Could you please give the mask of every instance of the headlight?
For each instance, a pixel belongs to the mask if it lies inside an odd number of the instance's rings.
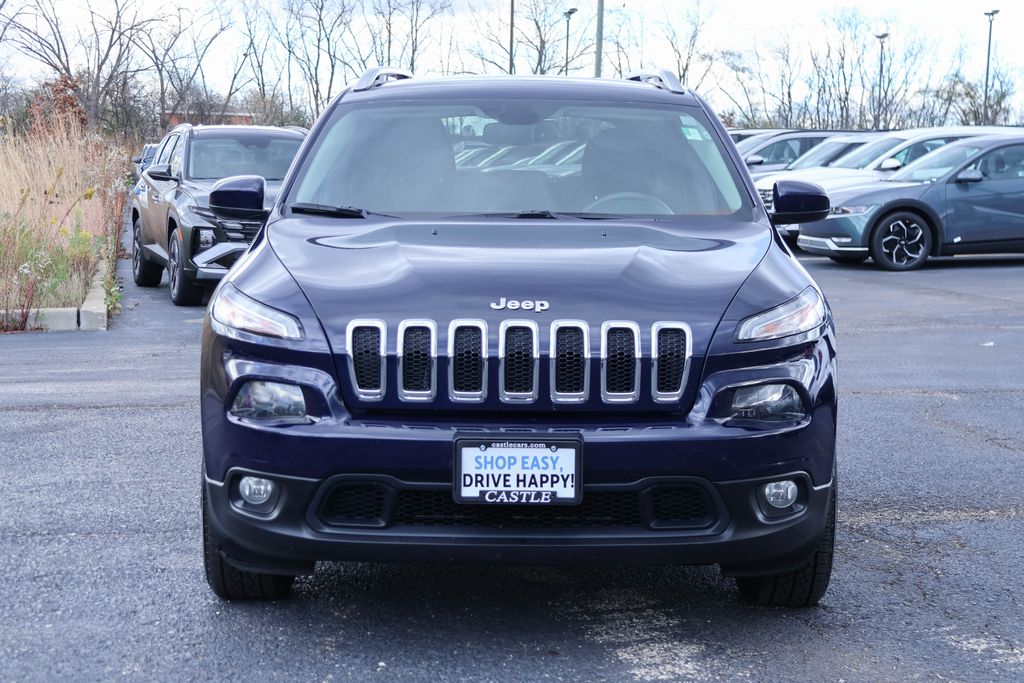
[[[303,332],[300,322],[292,316],[260,303],[242,293],[229,282],[218,290],[211,308],[211,314],[214,320],[230,328],[265,336],[298,340],[303,338]]]
[[[301,388],[297,385],[270,381],[249,381],[242,386],[234,400],[230,412],[237,417],[255,420],[267,420],[291,422],[307,422],[307,417],[304,396]]]
[[[832,215],[855,215],[867,213],[869,211],[873,208],[871,205],[863,205],[859,206],[836,206],[831,208],[830,213]]]
[[[729,418],[775,421],[798,420],[805,416],[802,400],[794,387],[787,384],[767,384],[736,388],[732,391]]]
[[[824,303],[817,291],[812,287],[808,287],[800,295],[781,305],[743,320],[737,327],[736,341],[764,341],[794,335],[814,330],[825,322],[825,308]]]
[[[212,227],[212,219],[203,213],[210,211],[197,206],[186,206],[182,213],[182,219],[186,221],[189,225],[203,227]]]

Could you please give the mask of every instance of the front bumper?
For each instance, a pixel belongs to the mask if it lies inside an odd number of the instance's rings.
[[[809,236],[801,233],[797,238],[797,246],[809,253],[830,256],[851,256],[868,255],[868,247],[850,246],[846,244],[838,244],[834,238],[826,238]]]
[[[875,214],[873,210],[857,214],[834,214],[822,220],[800,225],[797,245],[803,250],[811,253],[829,256],[866,256],[868,252],[868,235]]]
[[[195,279],[203,281],[218,281],[228,273],[230,266],[224,264],[233,264],[250,246],[248,242],[220,242],[192,257],[192,261],[196,268]]]
[[[824,530],[832,481],[814,487],[805,473],[789,473],[801,486],[800,502],[795,511],[781,517],[766,516],[756,494],[761,485],[776,478],[711,483],[697,478],[662,478],[617,485],[586,485],[584,497],[681,485],[705,488],[714,502],[714,513],[703,528],[673,529],[605,526],[588,528],[574,527],[460,526],[441,522],[439,513],[373,526],[336,526],[324,522],[326,499],[339,484],[372,481],[397,493],[433,491],[439,496],[450,496],[451,483],[406,482],[390,477],[338,477],[322,480],[286,477],[247,470],[232,470],[223,482],[205,480],[208,522],[221,540],[221,553],[228,562],[243,570],[289,574],[310,573],[317,560],[407,562],[482,562],[496,564],[720,564],[724,573],[732,575],[772,573],[798,567],[814,550]],[[270,514],[255,514],[243,510],[234,487],[244,473],[273,478],[283,492]]]

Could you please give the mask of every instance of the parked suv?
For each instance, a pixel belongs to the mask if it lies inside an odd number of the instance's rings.
[[[146,169],[131,196],[131,215],[133,226],[133,273],[136,284],[145,287],[159,286],[166,267],[171,299],[176,305],[195,305],[201,303],[207,285],[218,281],[248,245],[263,222],[262,210],[216,217],[209,211],[208,196],[214,182],[225,177],[252,173],[265,179],[268,202],[272,200],[305,135],[304,130],[250,126],[194,126],[184,123],[170,131],[161,142],[153,164]]]
[[[704,101],[666,71],[613,80],[530,77],[414,79],[399,71],[373,69],[334,101],[314,125],[255,244],[217,287],[205,318],[201,368],[205,577],[223,599],[280,597],[319,560],[442,562],[719,564],[749,601],[766,605],[813,606],[826,590],[831,571],[836,510],[836,350],[832,316],[822,293],[770,224],[821,219],[828,213],[828,198],[813,184],[778,182],[772,217],[765,210],[725,129]],[[457,167],[456,151],[469,128],[490,131],[494,149],[576,139],[586,145],[575,173]],[[215,212],[262,209],[262,187],[246,178],[222,180],[210,197]]]

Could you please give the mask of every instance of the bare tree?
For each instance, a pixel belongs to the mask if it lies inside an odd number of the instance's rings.
[[[350,37],[354,4],[351,0],[286,0],[284,11],[284,24],[278,35],[278,40],[301,75],[314,115],[319,114],[344,83],[347,68],[351,72],[352,59],[345,52],[345,37]]]
[[[21,13],[10,20],[10,40],[20,51],[48,67],[58,75],[78,82],[78,95],[90,126],[99,122],[102,107],[119,81],[145,68],[134,61],[132,48],[136,36],[154,21],[144,16],[135,0],[111,0],[109,11],[100,13],[90,2],[85,3],[86,19],[72,31],[63,20],[55,0],[32,0]],[[75,66],[84,63],[83,69]]]
[[[664,36],[674,56],[675,70],[682,82],[693,88],[700,88],[712,70],[714,59],[711,53],[701,49],[701,40],[702,34],[710,17],[710,10],[699,0],[684,11],[681,19],[673,14],[666,17],[663,30]]]

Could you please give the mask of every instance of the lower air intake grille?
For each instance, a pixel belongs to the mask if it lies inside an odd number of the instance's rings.
[[[686,350],[687,346],[686,331],[679,328],[663,328],[658,330],[656,344],[657,354],[656,358],[657,366],[656,380],[658,393],[669,394],[676,394],[681,390],[685,366],[687,358]]]
[[[577,327],[561,327],[556,331],[555,346],[555,392],[562,394],[572,394],[585,392],[585,373],[586,367],[584,343],[585,337],[582,329]]]
[[[687,485],[671,486],[655,487],[650,493],[652,509],[653,524],[654,528],[706,528],[714,523],[716,516],[714,504],[706,491],[698,485]]]
[[[384,485],[372,482],[361,482],[336,486],[325,499],[320,510],[320,517],[326,524],[341,526],[383,526],[386,522],[388,499],[392,489]]]
[[[534,341],[532,328],[524,326],[509,326],[505,332],[505,344],[504,373],[503,380],[505,393],[533,394],[534,386],[534,362],[533,351]]]
[[[611,393],[627,394],[635,391],[637,382],[636,367],[636,338],[633,330],[626,327],[611,327],[607,332],[606,383],[606,392]]]
[[[449,361],[452,365],[452,388],[457,392],[473,393],[483,391],[483,381],[482,330],[475,326],[461,326],[454,329],[454,338],[452,342],[452,354]]]
[[[597,492],[585,494],[580,505],[545,505],[539,506],[517,505],[508,506],[494,505],[461,505],[454,502],[449,491],[398,491],[393,521],[393,525],[532,528],[543,527],[602,527],[641,526],[643,522],[637,494],[633,492]]]
[[[431,351],[431,328],[424,326],[406,327],[403,334],[402,367],[402,387],[405,392],[428,392],[432,389],[433,377],[433,361]]]
[[[369,326],[357,326],[352,331],[352,347],[351,352],[356,384],[358,389],[365,391],[377,391],[381,390],[382,379],[381,332],[380,328]]]

